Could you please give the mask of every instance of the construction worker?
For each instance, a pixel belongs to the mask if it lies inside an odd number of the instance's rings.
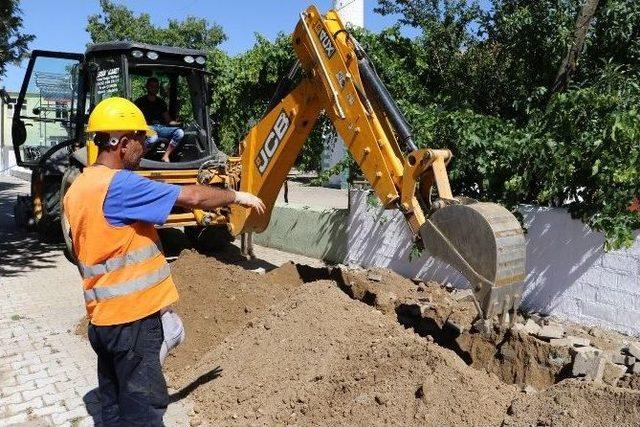
[[[72,184],[64,199],[64,211],[70,225],[73,247],[84,286],[84,295],[89,321],[89,340],[97,356],[102,421],[103,425],[150,426],[163,425],[162,418],[168,404],[168,394],[160,360],[164,334],[160,312],[178,300],[178,294],[170,273],[170,268],[161,251],[159,238],[154,225],[164,223],[174,205],[208,210],[235,203],[262,213],[265,209],[263,201],[248,193],[196,185],[178,186],[152,181],[130,172],[138,166],[144,152],[144,141],[150,131],[140,109],[129,100],[115,97],[103,100],[95,108],[89,118],[87,132],[93,134],[99,153],[94,164],[85,168]]]

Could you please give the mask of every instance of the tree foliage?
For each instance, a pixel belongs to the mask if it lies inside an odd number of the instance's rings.
[[[127,40],[153,44],[213,51],[226,39],[222,27],[216,24],[211,25],[206,19],[190,16],[182,21],[170,19],[166,27],[158,27],[153,24],[148,13],[144,13],[137,15],[125,6],[116,3],[112,0],[100,0],[101,12],[88,17],[88,23],[86,29],[90,36],[92,43],[98,43],[119,40]]]
[[[567,207],[572,214],[606,235],[608,248],[631,244],[634,230],[640,228],[640,218],[626,209],[640,190],[640,88],[640,2],[629,0],[601,0],[580,56],[577,69],[567,90],[556,95],[549,92],[574,36],[576,19],[581,7],[580,0],[491,0],[491,9],[482,9],[475,0],[378,0],[378,13],[399,15],[399,24],[378,33],[354,32],[411,124],[419,146],[451,148],[455,156],[449,173],[456,194],[503,203],[512,208],[523,202]],[[196,18],[170,22],[167,28],[154,27],[145,13],[138,16],[108,0],[101,0],[103,13],[90,17],[88,28],[94,42],[125,37],[136,40],[209,50],[209,70],[214,73],[214,97],[211,109],[216,139],[228,152],[233,152],[252,123],[261,118],[280,77],[285,74],[294,59],[288,35],[280,34],[273,42],[257,34],[255,45],[245,53],[231,57],[216,47],[225,39],[221,27]],[[322,119],[298,161],[304,168],[317,168],[320,162],[321,136],[330,127]],[[420,34],[410,39],[402,34],[401,25],[413,26]]]
[[[572,214],[606,235],[608,248],[628,245],[633,242],[633,230],[640,228],[640,218],[626,209],[640,190],[640,128],[638,78],[640,74],[640,3],[629,0],[610,0],[600,2],[572,83],[565,93],[550,95],[549,90],[571,42],[581,4],[578,0],[493,0],[491,11],[481,11],[473,2],[425,0],[381,0],[379,11],[383,13],[400,13],[404,22],[420,29],[421,35],[409,41],[395,31],[363,35],[365,42],[383,78],[407,115],[422,146],[448,147],[455,153],[450,176],[456,192],[473,197],[501,202],[513,207],[520,202],[567,207]],[[450,35],[442,37],[440,30]]]
[[[28,44],[36,37],[30,34],[26,34],[22,32],[23,23],[21,10],[19,6],[19,0],[0,0],[0,77],[6,73],[6,64],[19,64],[28,52]]]

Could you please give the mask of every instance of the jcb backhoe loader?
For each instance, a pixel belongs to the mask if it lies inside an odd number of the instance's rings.
[[[303,12],[292,36],[292,43],[298,59],[288,75],[284,77],[265,114],[240,143],[240,157],[226,157],[209,142],[209,153],[197,161],[167,164],[146,160],[139,173],[152,179],[179,184],[195,183],[239,189],[258,195],[267,205],[267,214],[260,215],[236,205],[210,212],[200,211],[171,213],[168,224],[190,227],[220,227],[235,236],[265,231],[277,195],[302,146],[320,115],[324,112],[344,141],[350,153],[385,208],[401,210],[418,245],[458,270],[469,280],[476,298],[476,307],[482,318],[512,315],[521,300],[525,252],[523,232],[517,219],[502,206],[453,196],[445,169],[453,156],[449,150],[418,148],[413,139],[407,122],[381,81],[363,49],[343,25],[337,13],[331,10],[323,17],[313,5]],[[187,75],[206,86],[203,69],[192,66],[197,53],[131,43],[118,45],[119,59],[106,68],[96,65],[98,56],[89,52],[83,60],[84,69],[94,72],[84,74],[88,80],[79,92],[83,111],[86,96],[87,111],[104,96],[105,88],[114,87],[115,78],[100,80],[99,76],[120,74],[123,91],[114,94],[131,97],[131,75],[148,73],[161,68],[158,61],[164,61],[175,75]],[[98,151],[93,142],[77,141],[72,163],[92,164]],[[195,137],[195,141],[209,141],[205,102],[200,104],[195,123],[203,132]],[[74,167],[67,169],[61,185],[62,195],[79,170]],[[207,90],[201,87],[196,95],[205,99]],[[243,239],[243,250],[250,251],[248,239]],[[75,134],[83,134],[80,126]]]

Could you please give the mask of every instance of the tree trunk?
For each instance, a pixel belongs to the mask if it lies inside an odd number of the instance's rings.
[[[576,69],[578,57],[582,51],[592,18],[594,17],[599,1],[600,0],[586,0],[582,7],[577,20],[573,40],[569,47],[567,54],[559,70],[556,78],[551,88],[550,95],[566,90]]]

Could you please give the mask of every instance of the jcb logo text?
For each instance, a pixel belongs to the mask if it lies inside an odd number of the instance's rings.
[[[290,125],[290,120],[285,111],[282,109],[272,129],[268,135],[259,152],[259,154],[255,161],[256,166],[261,174],[266,170],[273,156],[278,148]]]

